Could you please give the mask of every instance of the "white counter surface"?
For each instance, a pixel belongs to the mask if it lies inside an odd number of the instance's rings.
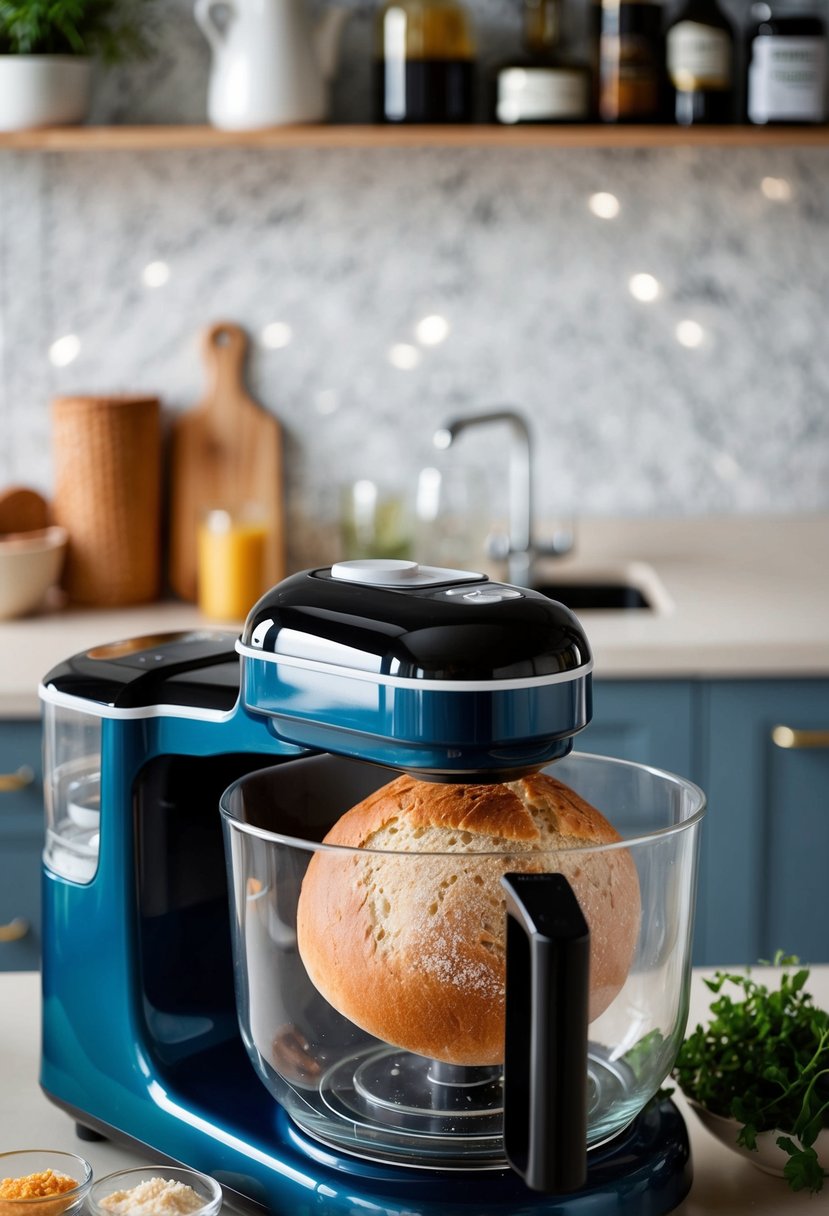
[[[672,520],[578,520],[574,555],[558,561],[540,563],[539,578],[627,578],[653,592],[657,611],[589,611],[580,614],[593,649],[597,678],[829,676],[829,515],[756,517],[744,516]],[[66,608],[15,621],[0,622],[0,717],[33,717],[38,715],[37,687],[44,674],[62,659],[96,644],[146,634],[210,626],[192,605],[178,603],[155,604],[120,610]],[[241,622],[229,622],[226,627],[238,633]]]
[[[134,1165],[154,1164],[151,1156],[146,1157],[107,1142],[89,1143],[77,1140],[71,1119],[44,1098],[37,1083],[39,1050],[40,978],[38,973],[0,973],[0,1151],[37,1147],[76,1152],[90,1161],[96,1176]],[[829,1211],[829,1186],[816,1197],[791,1192],[783,1180],[767,1175],[726,1148],[708,1133],[687,1110],[681,1095],[674,1096],[685,1113],[691,1139],[694,1173],[691,1193],[675,1211],[676,1216],[744,1216],[818,1216]],[[711,994],[701,981],[708,972],[694,972],[689,1028],[706,1019]],[[808,987],[817,1005],[829,1009],[829,966],[812,968]]]

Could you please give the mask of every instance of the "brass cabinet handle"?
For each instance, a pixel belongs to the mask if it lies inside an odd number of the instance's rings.
[[[28,934],[30,926],[28,922],[22,918],[17,917],[5,924],[0,925],[0,944],[4,943],[8,943],[20,940]]]
[[[796,729],[783,725],[778,725],[773,728],[771,735],[773,743],[783,749],[829,748],[829,730],[804,730]]]
[[[0,793],[5,792],[15,792],[23,789],[34,783],[35,776],[33,770],[27,766],[21,766],[16,772],[10,773],[0,774]]]

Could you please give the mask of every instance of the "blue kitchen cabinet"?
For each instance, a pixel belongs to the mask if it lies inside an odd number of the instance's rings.
[[[44,824],[41,760],[41,728],[39,720],[4,722],[0,728],[0,970],[30,970],[39,967],[40,951],[40,864]]]
[[[700,769],[699,710],[702,685],[690,680],[594,680],[594,706],[592,723],[576,739],[577,750],[612,756],[664,769],[697,782],[705,788],[704,775]],[[694,963],[705,963],[704,950],[709,938],[708,894],[710,867],[704,858],[706,822],[703,821],[695,923]]]
[[[778,948],[811,963],[829,962],[829,680],[718,680],[705,685],[701,706],[704,780],[710,803],[703,843],[703,871],[707,878],[705,915],[696,944],[700,961],[723,964],[770,959]],[[810,734],[797,741],[804,745],[787,749],[776,745],[772,734],[779,725]]]
[[[697,965],[746,964],[784,949],[812,963],[829,962],[829,746],[782,749],[771,739],[775,726],[815,732],[829,732],[829,680],[595,680],[593,722],[576,739],[577,750],[615,756],[667,769],[700,783],[708,797],[708,813],[703,824],[694,953]],[[43,833],[40,725],[38,721],[4,722],[0,728],[0,971],[37,968],[40,954],[40,861]]]
[[[575,739],[575,750],[621,758],[662,768],[693,779],[694,711],[694,685],[689,681],[659,680],[625,680],[621,681],[595,680],[592,722]]]
[[[747,680],[595,681],[593,723],[577,738],[577,749],[612,755],[668,769],[699,783],[707,794],[708,810],[702,830],[693,962],[699,965],[751,963],[782,949],[812,963],[829,962],[829,745],[829,681],[804,679]],[[775,726],[810,732],[804,739],[812,745],[783,749],[772,740]]]

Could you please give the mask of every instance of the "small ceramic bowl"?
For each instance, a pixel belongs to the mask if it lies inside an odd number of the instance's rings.
[[[9,619],[25,615],[40,607],[49,589],[57,583],[64,561],[69,536],[64,528],[54,526],[36,531],[0,536],[0,619]]]
[[[688,1104],[702,1124],[724,1145],[766,1173],[782,1177],[789,1156],[776,1143],[777,1138],[785,1133],[775,1130],[766,1131],[757,1135],[757,1149],[753,1150],[737,1145],[737,1137],[741,1126],[737,1119],[716,1115],[689,1098]],[[829,1170],[829,1128],[820,1132],[814,1145],[820,1163],[824,1171]]]
[[[185,1209],[184,1205],[178,1204],[178,1212],[191,1216],[216,1216],[222,1206],[223,1196],[221,1186],[211,1177],[189,1168],[158,1165],[130,1169],[112,1173],[101,1178],[92,1186],[87,1203],[87,1210],[90,1216],[131,1216],[130,1193],[147,1183],[157,1180],[168,1183],[182,1184],[190,1188],[201,1201],[201,1205]]]
[[[91,1187],[93,1178],[92,1168],[86,1160],[69,1152],[34,1149],[0,1153],[0,1180],[11,1179],[23,1179],[50,1171],[57,1175],[63,1175],[75,1180],[76,1186],[59,1194],[25,1198],[0,1198],[0,1216],[65,1216],[79,1210]]]

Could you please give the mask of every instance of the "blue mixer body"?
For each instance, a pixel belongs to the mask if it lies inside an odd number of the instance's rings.
[[[685,1126],[671,1102],[653,1103],[615,1146],[591,1152],[588,1184],[568,1197],[533,1193],[510,1169],[446,1172],[376,1164],[319,1145],[293,1124],[260,1082],[247,1055],[236,1016],[228,892],[218,802],[224,788],[248,772],[321,749],[446,779],[533,768],[570,751],[573,736],[590,718],[590,657],[586,642],[565,676],[541,669],[538,683],[513,673],[512,684],[485,690],[481,673],[463,672],[457,689],[447,694],[445,671],[407,676],[399,662],[350,680],[336,661],[326,673],[317,657],[271,655],[261,645],[276,616],[272,599],[254,609],[240,644],[228,635],[200,633],[138,640],[75,657],[48,675],[43,683],[47,781],[52,799],[43,869],[43,1014],[41,1086],[81,1127],[211,1173],[238,1203],[283,1216],[317,1212],[395,1216],[600,1216],[659,1216],[677,1206],[690,1185],[690,1160]],[[99,749],[99,828],[90,867],[79,875],[66,861],[72,840],[61,838],[61,739],[90,728]]]

